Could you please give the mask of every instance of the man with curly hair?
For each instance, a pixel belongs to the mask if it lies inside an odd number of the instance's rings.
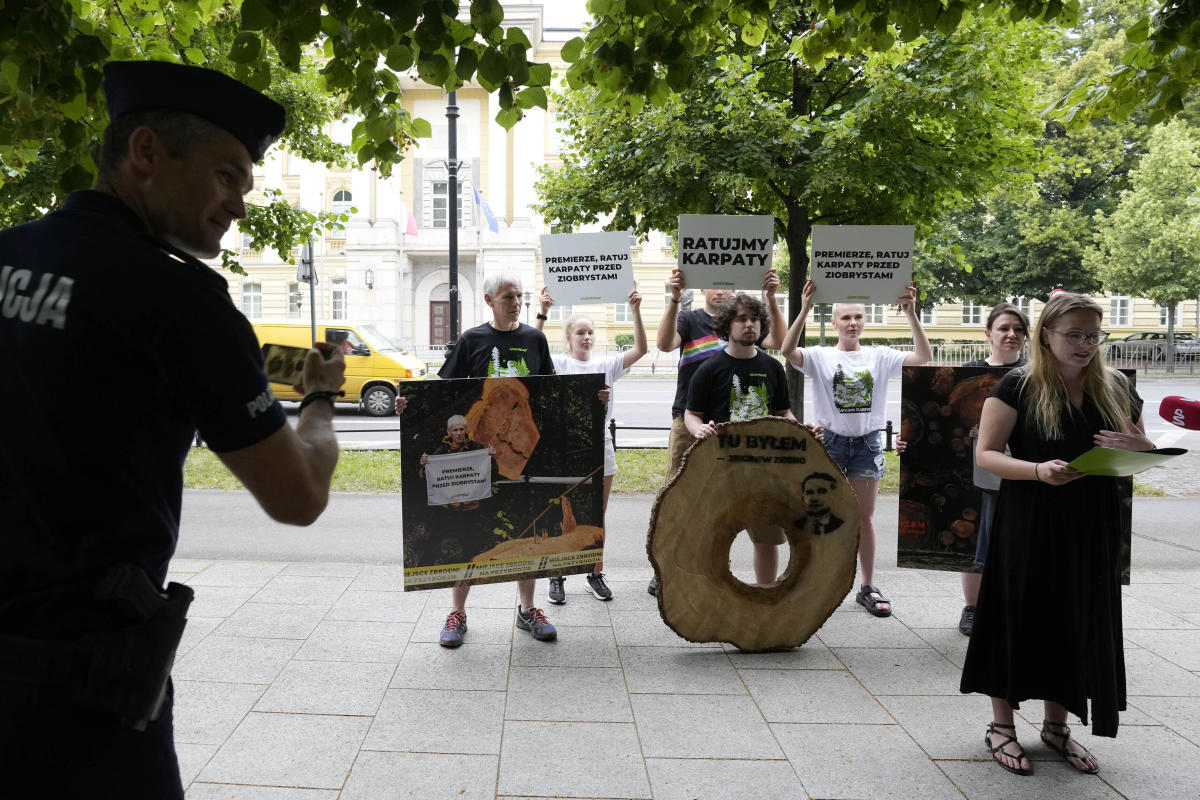
[[[780,362],[754,344],[769,332],[771,322],[763,302],[744,293],[738,293],[724,303],[712,318],[715,335],[728,342],[724,349],[700,365],[690,383],[684,419],[688,432],[698,441],[716,434],[716,425],[723,422],[744,420],[771,415],[793,420],[784,370]],[[773,583],[778,573],[778,546],[786,542],[784,531],[776,526],[746,529],[754,546],[753,566],[756,580],[762,585]]]

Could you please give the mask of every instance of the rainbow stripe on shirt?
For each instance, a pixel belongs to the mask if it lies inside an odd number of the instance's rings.
[[[679,367],[701,362],[721,351],[728,344],[713,334],[683,343],[682,351],[679,363]]]

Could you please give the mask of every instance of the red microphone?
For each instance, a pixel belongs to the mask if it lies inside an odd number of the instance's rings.
[[[1180,396],[1166,396],[1161,402],[1159,412],[1161,417],[1172,424],[1188,430],[1200,430],[1200,401]]]

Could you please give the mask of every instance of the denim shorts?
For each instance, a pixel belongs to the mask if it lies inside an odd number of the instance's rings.
[[[877,430],[861,436],[844,436],[826,429],[823,435],[825,448],[847,477],[852,479],[877,480],[883,478],[885,463],[881,431]]]

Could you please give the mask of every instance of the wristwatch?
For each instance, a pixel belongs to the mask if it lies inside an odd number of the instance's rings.
[[[546,314],[540,313],[535,314],[537,320],[548,321],[548,317]]]

